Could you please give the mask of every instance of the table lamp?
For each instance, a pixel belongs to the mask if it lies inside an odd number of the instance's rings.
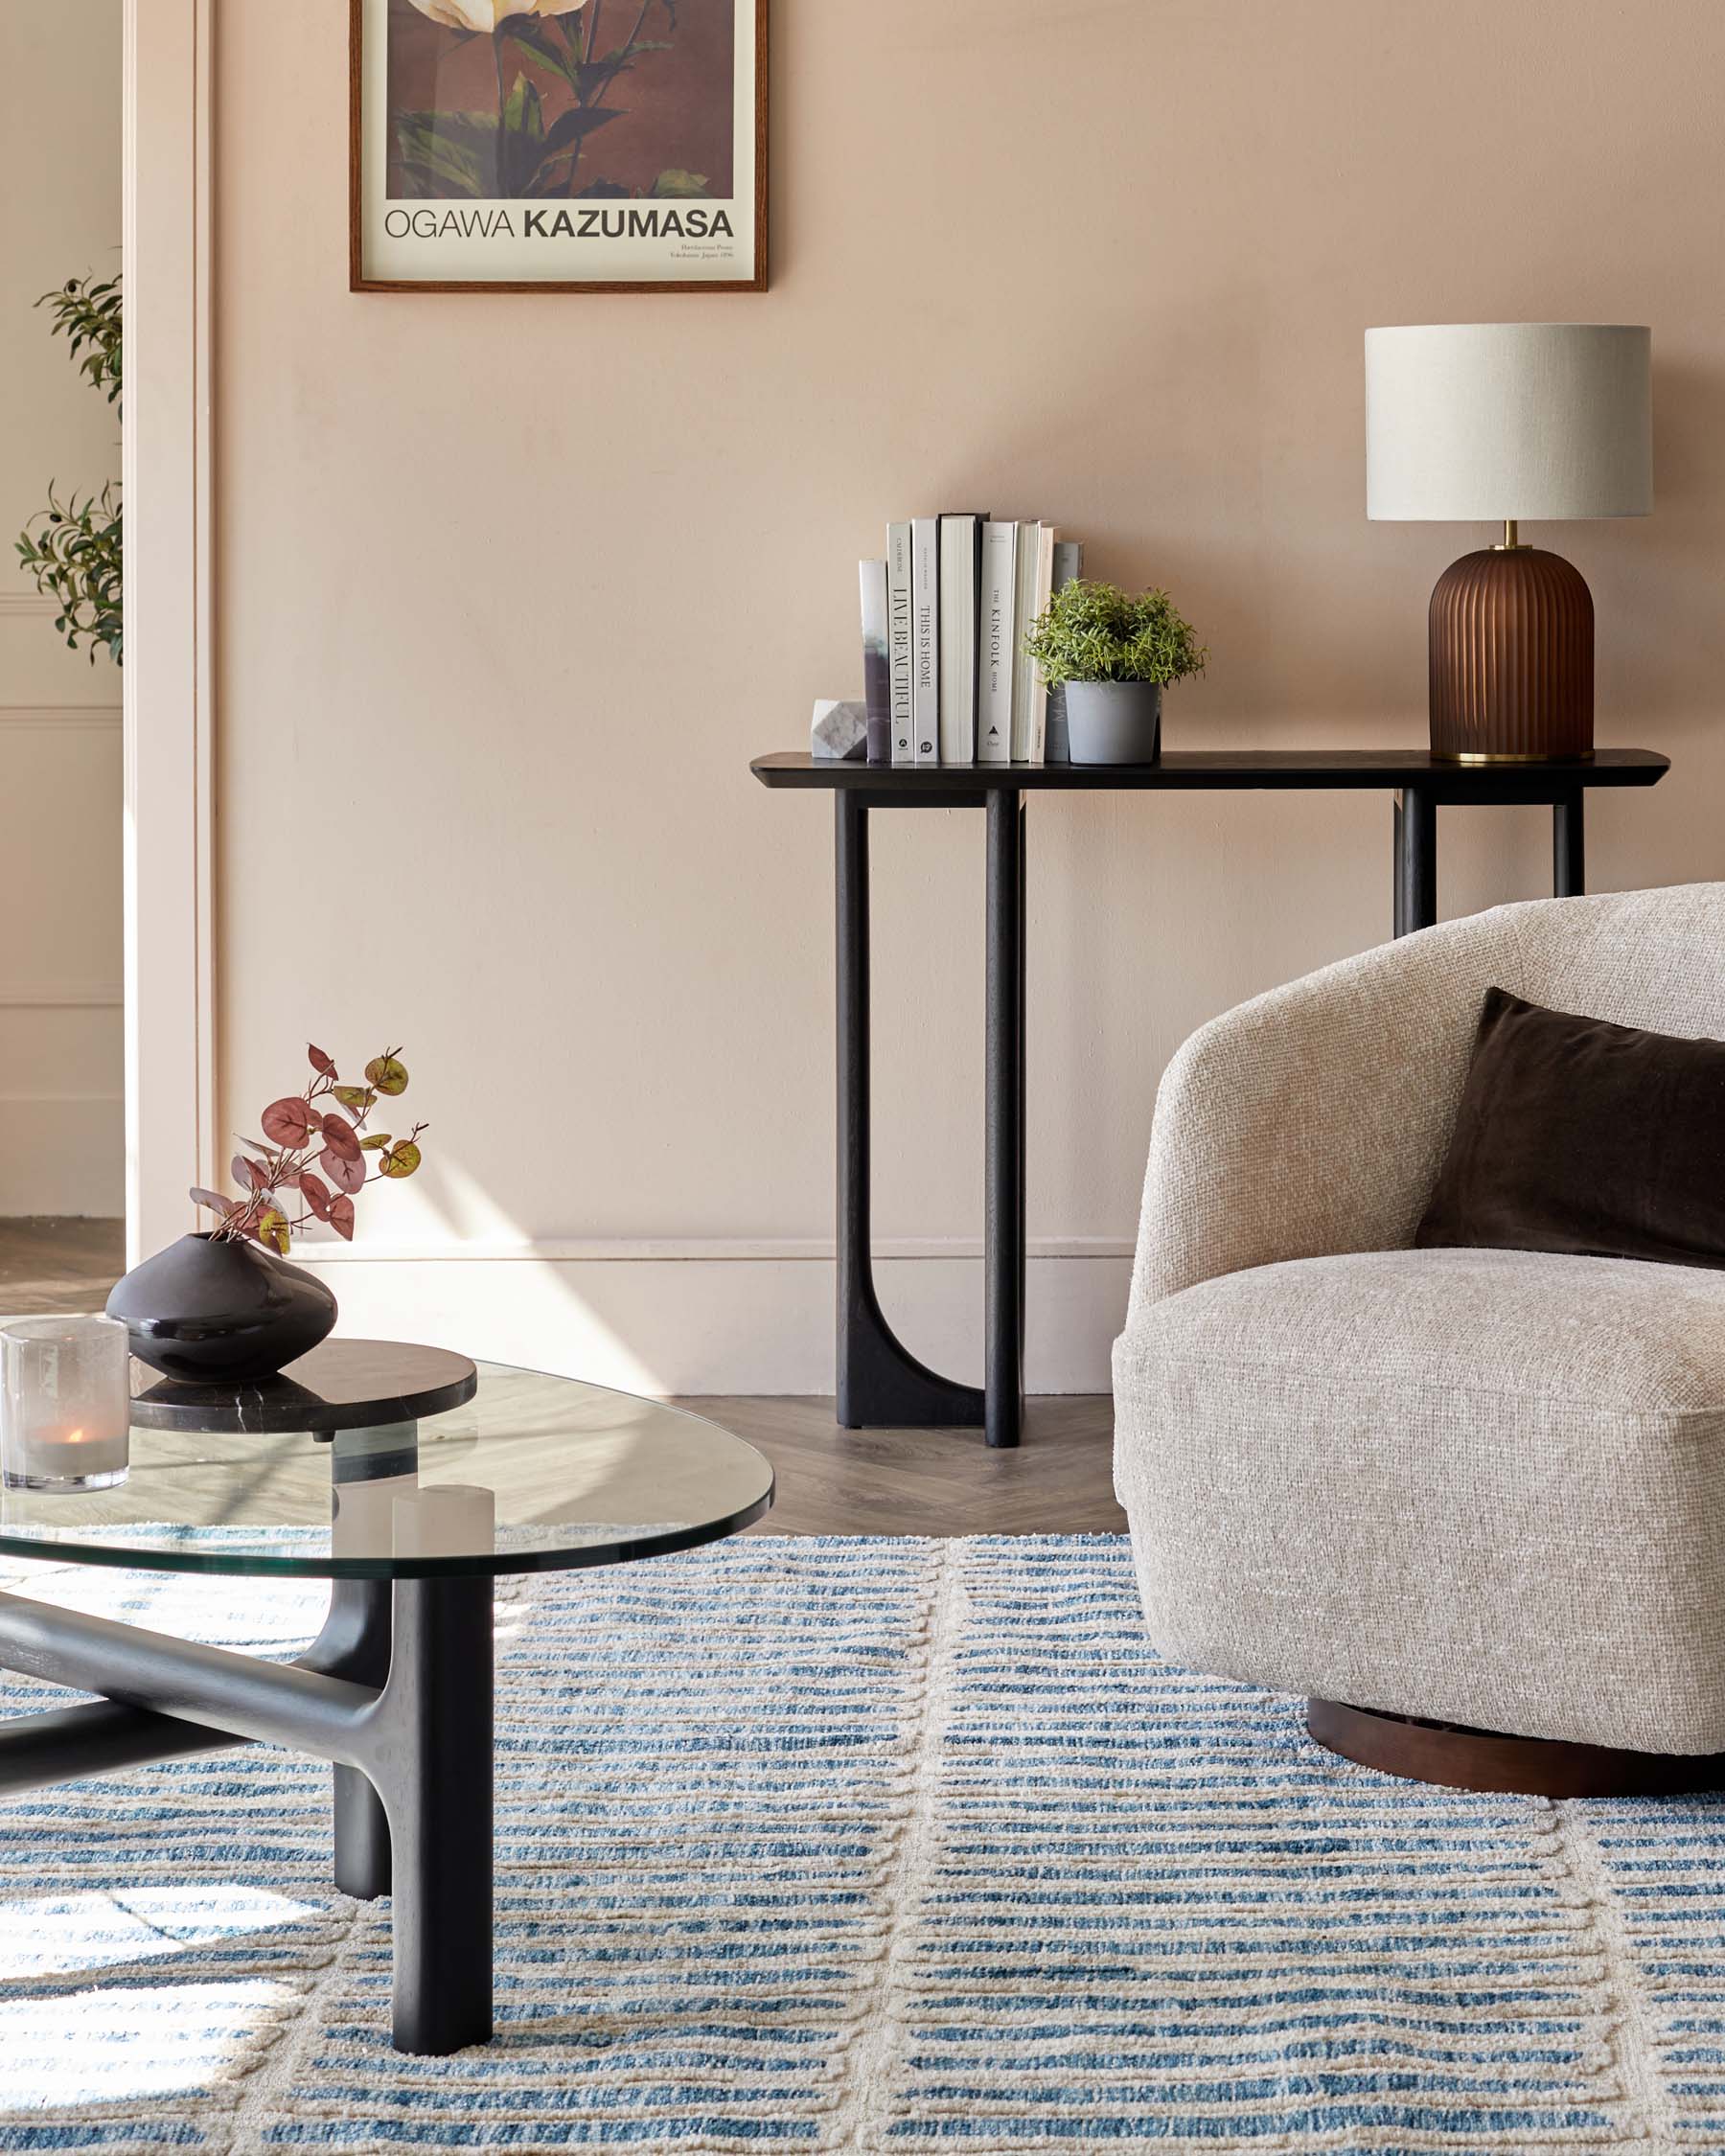
[[[1593,748],[1594,613],[1587,583],[1567,560],[1520,541],[1520,522],[1641,516],[1651,511],[1650,331],[1645,327],[1592,324],[1502,323],[1372,328],[1366,331],[1368,516],[1373,520],[1503,521],[1504,541],[1452,562],[1433,590],[1429,618],[1430,726],[1432,753],[1473,763],[1589,757]]]

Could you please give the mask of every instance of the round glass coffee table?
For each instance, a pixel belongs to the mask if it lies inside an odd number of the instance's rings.
[[[764,1516],[772,1500],[772,1470],[755,1448],[687,1412],[583,1383],[400,1343],[329,1341],[264,1387],[207,1387],[162,1382],[137,1366],[128,1479],[99,1492],[0,1492],[0,1552],[100,1565],[251,1576],[324,1576],[334,1582],[327,1622],[302,1657],[284,1666],[0,1593],[0,1666],[100,1695],[98,1701],[0,1723],[0,1793],[251,1741],[280,1742],[334,1761],[334,1883],[355,1896],[393,1895],[393,2041],[401,2051],[443,2054],[492,2035],[493,1579],[496,1574],[631,1562],[721,1539]]]

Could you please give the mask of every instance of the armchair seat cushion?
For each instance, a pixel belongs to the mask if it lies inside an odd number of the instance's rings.
[[[1303,1258],[1230,1273],[1138,1306],[1116,1349],[1116,1481],[1131,1521],[1146,1617],[1160,1650],[1195,1667],[1355,1705],[1524,1734],[1673,1753],[1725,1751],[1725,1273],[1681,1266],[1509,1250],[1432,1248]]]

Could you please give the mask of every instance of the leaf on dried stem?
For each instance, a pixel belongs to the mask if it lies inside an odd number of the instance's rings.
[[[296,1096],[285,1096],[267,1105],[262,1114],[261,1127],[265,1137],[279,1146],[302,1146],[310,1134],[310,1111],[304,1098]]]
[[[335,1155],[327,1150],[319,1157],[319,1165],[329,1177],[332,1183],[339,1190],[350,1193],[358,1190],[366,1181],[366,1168],[363,1155],[356,1150],[351,1157]]]
[[[368,1083],[378,1093],[394,1098],[404,1092],[408,1084],[408,1071],[392,1051],[386,1051],[382,1056],[374,1059],[366,1065],[364,1074]]]
[[[322,1134],[325,1153],[347,1158],[357,1158],[360,1152],[360,1139],[351,1125],[338,1118],[330,1117]]]

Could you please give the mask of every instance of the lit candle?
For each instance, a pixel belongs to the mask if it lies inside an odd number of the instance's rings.
[[[85,1490],[111,1486],[124,1480],[127,1472],[130,1413],[128,1339],[126,1324],[100,1315],[12,1319],[0,1328],[0,1467],[6,1486],[41,1490]]]

